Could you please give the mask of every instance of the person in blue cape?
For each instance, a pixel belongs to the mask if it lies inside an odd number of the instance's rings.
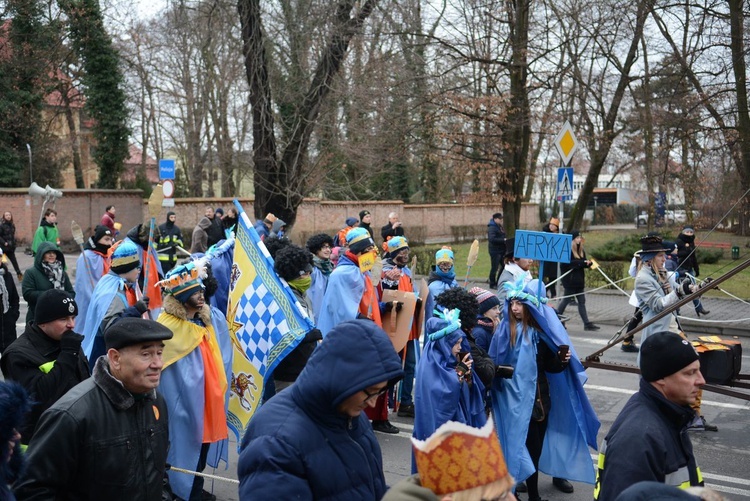
[[[106,352],[103,334],[107,327],[120,317],[139,317],[148,310],[148,302],[143,299],[137,281],[141,268],[137,247],[133,243],[122,241],[113,252],[109,272],[100,279],[92,293],[92,297],[86,316],[85,327],[81,332],[84,337],[82,348],[92,368],[96,360]]]
[[[273,397],[254,414],[243,437],[238,467],[240,501],[260,500],[323,499],[329,501],[380,500],[386,491],[381,448],[363,410],[374,405],[375,400],[403,377],[401,363],[387,334],[371,321],[359,319],[338,324],[315,350],[294,385]]]
[[[484,387],[480,379],[474,376],[472,369],[473,362],[465,333],[461,329],[460,313],[458,309],[442,311],[427,321],[426,332],[428,340],[417,366],[414,396],[415,416],[413,435],[415,439],[424,440],[430,436],[445,422],[452,421],[463,423],[479,428],[486,423],[485,407],[483,397]]]
[[[227,445],[228,431],[226,413],[229,400],[228,382],[231,378],[231,346],[226,319],[217,309],[210,306],[205,296],[206,289],[212,295],[218,285],[208,273],[205,257],[173,268],[159,284],[165,290],[164,309],[156,321],[171,330],[175,336],[166,342],[163,354],[164,367],[159,388],[169,409],[169,431],[172,438],[167,458],[168,463],[181,468],[200,472],[208,465],[216,468],[221,460],[227,461]],[[177,500],[192,501],[213,497],[203,490],[204,478],[170,470],[169,475],[170,484]]]
[[[312,236],[306,243],[306,248],[313,256],[312,283],[306,294],[312,307],[313,314],[316,319],[319,317],[325,292],[328,284],[328,279],[334,268],[334,263],[330,260],[333,247],[333,239],[328,235],[324,233],[320,233]]]
[[[456,279],[456,274],[454,264],[454,254],[450,247],[445,246],[436,252],[435,256],[436,264],[434,270],[430,271],[427,281],[430,292],[433,297],[437,297],[441,293],[450,288],[457,287],[459,285]]]
[[[85,321],[94,288],[100,279],[109,271],[110,259],[108,252],[113,242],[113,236],[111,231],[107,226],[97,225],[93,234],[87,241],[83,251],[77,259],[74,290],[75,289],[79,305],[79,314],[77,323],[78,332],[83,332],[85,328]]]
[[[490,353],[496,364],[514,366],[514,374],[510,379],[494,378],[491,394],[493,411],[498,428],[498,435],[510,474],[519,482],[526,480],[530,501],[540,501],[537,470],[550,476],[594,484],[595,474],[588,447],[596,449],[597,434],[600,424],[582,386],[587,377],[567,334],[553,309],[545,304],[547,299],[535,296],[537,280],[532,281],[525,288],[521,280],[504,284],[506,295],[503,319],[490,344]],[[568,345],[569,351],[560,350],[560,345]]]

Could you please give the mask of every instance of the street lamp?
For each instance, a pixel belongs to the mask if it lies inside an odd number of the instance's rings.
[[[30,179],[30,185],[33,181],[32,158],[32,153],[30,144],[26,143],[29,159]]]

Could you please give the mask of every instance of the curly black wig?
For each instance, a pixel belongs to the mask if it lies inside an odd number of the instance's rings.
[[[332,237],[324,233],[320,233],[310,237],[307,242],[306,245],[307,250],[313,254],[317,254],[320,250],[324,244],[328,244],[333,249],[333,241]]]
[[[289,244],[277,252],[274,265],[274,269],[279,276],[285,280],[289,281],[298,278],[306,271],[311,270],[312,256],[308,251],[294,244]]]
[[[287,246],[291,245],[291,241],[284,237],[280,238],[276,236],[267,236],[263,241],[272,258],[274,259],[278,251]]]
[[[479,308],[477,300],[475,296],[463,288],[459,287],[453,287],[443,292],[437,296],[436,301],[437,305],[450,309],[458,308],[460,312],[459,318],[461,322],[461,327],[464,332],[470,332],[476,324]]]
[[[210,262],[206,262],[206,270],[207,276],[202,281],[205,288],[204,291],[204,299],[207,301],[215,294],[218,289],[219,285],[218,280],[214,276],[212,270],[212,266]]]

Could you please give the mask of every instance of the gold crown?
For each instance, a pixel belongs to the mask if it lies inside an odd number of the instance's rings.
[[[414,453],[421,484],[438,495],[443,495],[480,487],[489,484],[499,483],[503,493],[514,486],[514,481],[508,471],[491,416],[483,428],[474,428],[465,424],[450,421],[441,425],[433,435],[423,441],[412,438]]]

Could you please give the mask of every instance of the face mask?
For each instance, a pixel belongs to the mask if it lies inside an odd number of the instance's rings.
[[[311,287],[312,277],[308,275],[308,276],[295,279],[288,282],[290,286],[298,291],[303,294]]]
[[[358,258],[359,266],[361,272],[365,272],[370,271],[373,267],[377,258],[377,250],[373,249],[372,251],[365,253],[361,254]]]

